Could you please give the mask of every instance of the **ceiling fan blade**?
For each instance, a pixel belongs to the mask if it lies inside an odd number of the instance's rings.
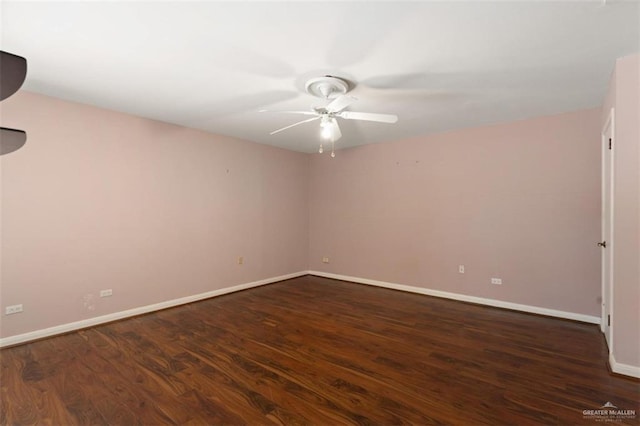
[[[288,126],[281,128],[270,133],[270,135],[273,135],[280,132],[299,125],[302,124],[316,120],[320,119],[321,117],[322,116],[317,116],[312,118],[298,122]]]
[[[0,155],[4,155],[17,150],[25,144],[27,135],[25,131],[15,129],[0,127]]]
[[[336,119],[334,118],[331,119],[331,124],[333,128],[332,133],[333,136],[332,139],[334,142],[338,140],[342,137],[342,134],[339,126]]]
[[[345,108],[350,105],[358,99],[351,96],[344,95],[339,96],[326,106],[326,110],[331,113],[333,113],[341,111]]]
[[[357,120],[361,120],[379,122],[392,124],[398,122],[398,116],[394,114],[387,114],[371,113],[361,112],[343,111],[336,115],[344,119]]]
[[[14,94],[22,85],[25,81],[27,69],[27,62],[25,58],[20,56],[9,53],[4,51],[0,51],[0,100],[3,100]]]
[[[260,113],[268,112],[269,113],[286,113],[293,114],[312,115],[317,115],[317,113],[313,111],[293,111],[289,110],[281,111],[276,111],[261,109],[263,110],[259,110]]]

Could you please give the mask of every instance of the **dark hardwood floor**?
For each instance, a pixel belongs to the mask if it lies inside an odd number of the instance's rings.
[[[583,410],[595,410],[609,401],[620,409],[640,411],[640,382],[610,375],[606,366],[606,345],[596,326],[308,276],[1,350],[1,424],[95,424],[130,425],[191,424],[196,425],[235,424],[456,424],[460,425],[599,424],[596,418],[583,415]],[[638,417],[623,421],[638,425]]]

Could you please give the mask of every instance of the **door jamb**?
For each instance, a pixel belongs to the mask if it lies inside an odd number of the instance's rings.
[[[610,209],[611,221],[609,225],[609,236],[606,249],[602,250],[601,259],[601,296],[603,300],[608,302],[608,307],[609,315],[613,317],[614,304],[613,301],[613,287],[614,273],[613,269],[614,251],[614,223],[613,219],[614,215],[614,202],[615,174],[614,170],[615,144],[615,111],[612,106],[601,132],[601,147],[602,151],[601,160],[601,185],[602,189],[601,198],[601,241],[603,241],[606,223],[605,212],[605,204],[608,200],[610,204]],[[608,142],[605,138],[605,132],[609,126],[609,135],[612,140],[612,148],[609,157],[609,167],[605,169],[606,153],[608,149]],[[601,331],[606,334],[606,328],[608,325],[608,320],[605,306],[603,302],[601,309]],[[607,297],[605,297],[605,270],[604,265],[606,256],[609,256],[609,285]],[[609,327],[609,341],[607,341],[609,354],[612,354],[613,346],[613,322]],[[605,170],[608,170],[610,175],[609,186],[609,200],[604,199],[606,195],[605,188]]]

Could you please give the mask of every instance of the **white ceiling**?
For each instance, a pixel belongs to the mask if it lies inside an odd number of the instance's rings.
[[[27,58],[29,67],[25,90],[303,152],[315,152],[320,141],[318,121],[270,136],[269,132],[307,117],[257,112],[261,109],[281,110],[302,109],[320,105],[324,102],[303,92],[306,79],[327,74],[343,77],[356,84],[350,94],[360,99],[348,110],[398,114],[399,120],[396,125],[340,120],[343,135],[336,147],[361,145],[479,125],[601,106],[615,58],[639,51],[640,31],[639,3],[633,0],[560,2],[528,1],[354,2],[275,2],[271,1],[187,2],[22,2],[3,1],[0,6],[2,30],[1,49]]]

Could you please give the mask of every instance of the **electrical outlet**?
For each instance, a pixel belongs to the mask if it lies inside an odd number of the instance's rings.
[[[465,272],[465,266],[463,265],[459,265],[459,266],[458,270],[460,274],[464,274]]]
[[[498,278],[491,278],[491,284],[502,285],[502,279]]]
[[[108,297],[112,296],[113,292],[112,289],[105,289],[100,291],[100,297]]]
[[[325,264],[329,263],[329,257],[323,257],[322,259],[322,263],[327,263]]]
[[[243,265],[244,261],[243,256],[239,256],[237,260],[237,262],[239,265]]]
[[[15,305],[7,306],[5,309],[5,315],[9,315],[18,313],[23,312],[23,305],[21,304],[17,304],[19,305]]]

